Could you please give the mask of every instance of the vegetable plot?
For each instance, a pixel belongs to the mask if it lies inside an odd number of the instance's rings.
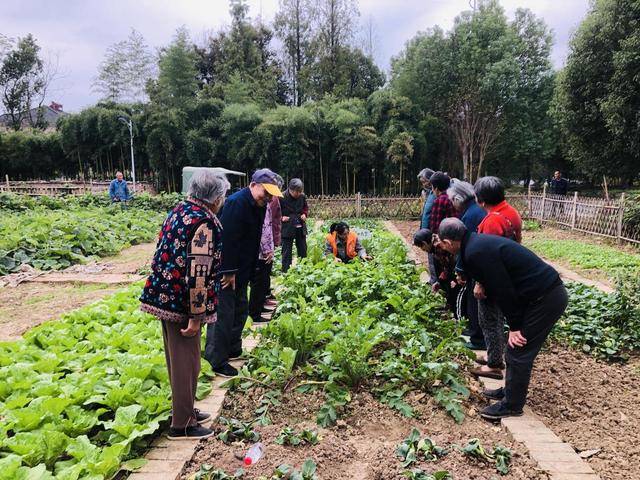
[[[321,388],[325,395],[325,403],[317,413],[317,423],[322,427],[332,426],[351,401],[351,391],[365,388],[375,393],[378,398],[408,417],[413,416],[413,408],[402,399],[411,390],[427,391],[458,423],[464,419],[462,402],[469,394],[455,359],[468,355],[460,340],[460,329],[445,311],[443,302],[421,283],[415,266],[407,261],[405,249],[401,241],[375,223],[367,222],[367,227],[374,229],[372,238],[363,242],[375,259],[370,262],[353,262],[345,265],[323,258],[321,248],[326,233],[318,232],[311,235],[309,257],[283,277],[276,318],[262,330],[262,340],[238,378],[231,380],[230,384],[246,390],[258,385],[278,390],[294,385],[303,392]],[[261,422],[268,423],[268,408],[261,412]]]
[[[0,276],[16,270],[23,264],[28,264],[40,270],[55,270],[67,267],[73,264],[86,262],[90,257],[114,255],[124,248],[139,243],[153,241],[166,214],[151,210],[121,209],[118,205],[107,207],[79,207],[75,209],[50,210],[42,207],[19,213],[0,210]]]
[[[155,433],[170,414],[170,393],[159,323],[151,317],[138,311],[140,286],[135,286],[108,299],[65,315],[61,321],[47,323],[28,332],[23,340],[0,344],[0,480],[33,479],[108,479],[121,469],[132,469],[144,465],[144,460],[136,459],[136,452],[146,445],[145,437]],[[210,392],[210,383],[203,373],[198,387],[198,399]],[[202,363],[203,372],[211,371],[207,362]]]

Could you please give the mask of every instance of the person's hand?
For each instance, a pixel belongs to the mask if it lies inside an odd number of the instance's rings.
[[[302,214],[300,217],[303,222],[305,222],[307,218],[306,214]]]
[[[432,243],[433,247],[437,247],[440,245],[441,241],[438,235],[436,234],[435,233],[432,237]]]
[[[432,284],[432,292],[435,293],[439,292],[441,287],[439,283],[437,282]]]
[[[508,344],[511,348],[521,347],[526,346],[527,342],[526,338],[522,335],[520,330],[516,331],[509,331]]]
[[[366,255],[362,258],[366,261],[369,261],[373,259],[373,257],[367,254],[368,255]]]
[[[187,337],[192,337],[200,333],[201,321],[196,319],[190,318],[186,329],[181,329],[180,332],[182,336]]]
[[[290,217],[286,216],[282,216],[282,222],[288,222],[290,219]]]
[[[484,288],[481,284],[476,282],[475,286],[474,287],[474,296],[476,299],[483,300],[487,298],[486,293]]]
[[[343,263],[341,259],[338,257],[333,257],[335,258],[335,262],[338,263]]]
[[[457,285],[457,282],[454,280],[452,280],[450,284],[451,289],[455,289]]]
[[[459,273],[456,273],[456,280],[459,285],[464,286],[466,283],[467,282],[463,275]]]
[[[236,275],[237,274],[234,273],[230,274],[224,274],[221,283],[222,288],[225,289],[229,287],[233,290],[235,290],[236,279]]]
[[[272,251],[268,253],[267,253],[264,260],[266,264],[271,264],[274,258],[274,252]]]

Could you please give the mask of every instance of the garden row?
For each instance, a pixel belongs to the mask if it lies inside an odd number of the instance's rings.
[[[101,480],[110,478],[123,468],[129,470],[145,463],[137,457],[170,414],[170,392],[160,329],[157,321],[138,310],[140,286],[136,285],[105,300],[65,315],[60,321],[50,322],[29,331],[22,340],[0,344],[0,480],[36,479],[40,480],[59,479],[69,480],[82,479]],[[203,372],[198,387],[198,399],[210,392],[210,367],[203,361]]]
[[[178,201],[174,195],[153,197],[144,194],[135,200],[126,210],[117,205],[111,205],[107,196],[93,195],[60,198],[42,197],[35,199],[29,197],[0,193],[0,276],[17,270],[25,263],[41,270],[57,270],[78,263],[85,263],[92,258],[113,255],[130,245],[153,241],[167,212]]]

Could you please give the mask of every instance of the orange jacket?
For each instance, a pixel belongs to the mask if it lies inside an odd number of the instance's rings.
[[[347,238],[346,247],[346,253],[347,257],[351,260],[357,256],[356,247],[357,238],[358,238],[356,233],[350,231]],[[333,253],[336,258],[338,254],[337,239],[337,232],[333,232],[327,236],[327,242],[332,246]]]

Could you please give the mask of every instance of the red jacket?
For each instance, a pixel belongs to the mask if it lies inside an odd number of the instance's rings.
[[[521,244],[522,236],[522,220],[517,210],[510,205],[505,200],[495,206],[490,208],[486,216],[478,226],[478,233],[496,235],[512,239]]]

